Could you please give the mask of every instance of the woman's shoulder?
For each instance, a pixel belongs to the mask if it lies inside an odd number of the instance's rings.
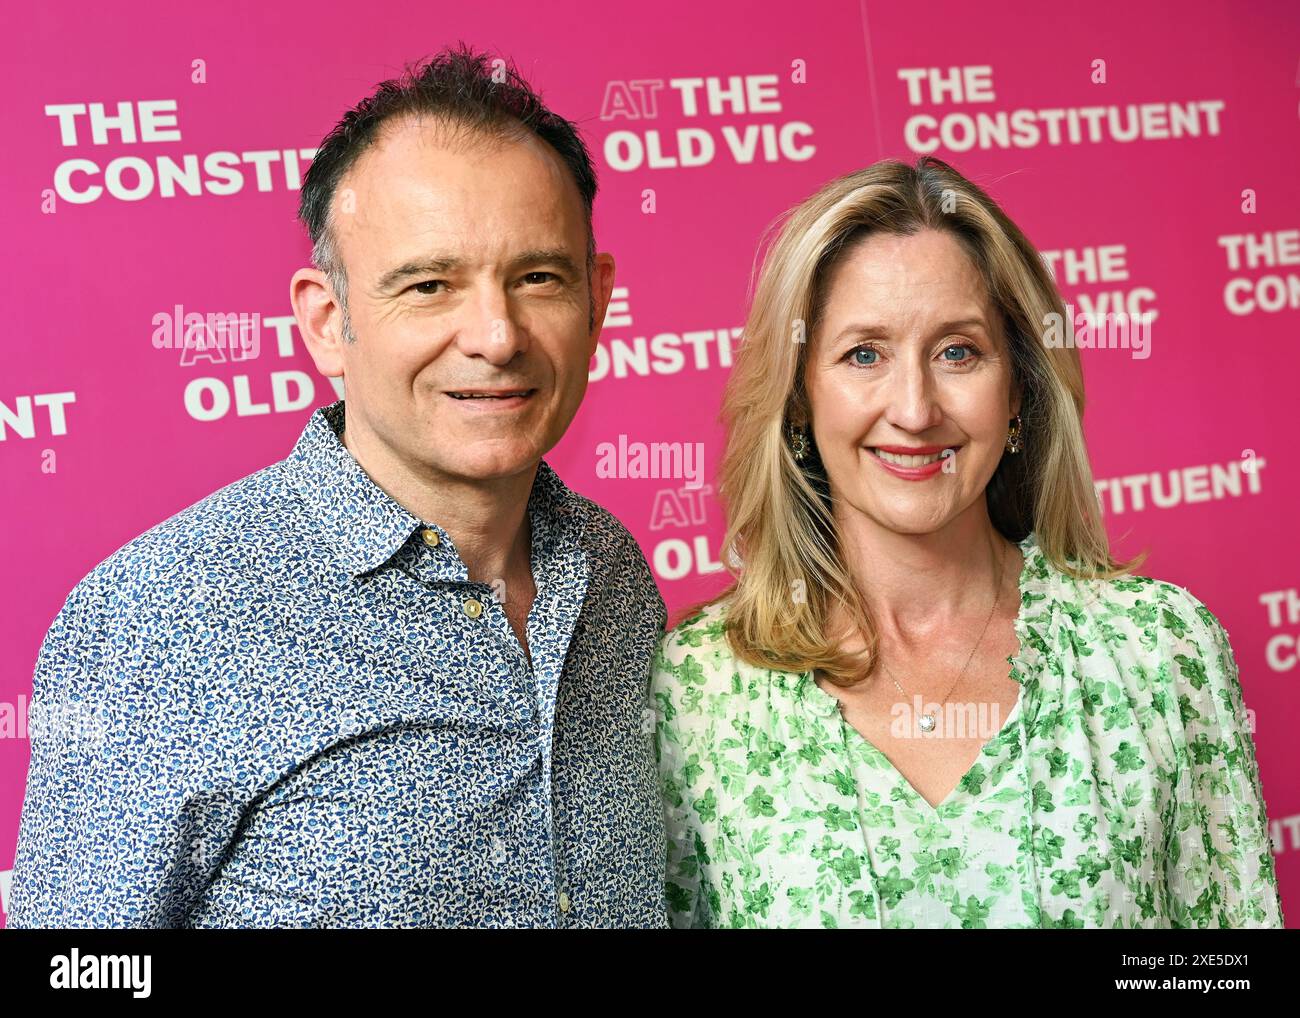
[[[1153,577],[1131,574],[1108,578],[1086,578],[1073,575],[1070,568],[1079,566],[1076,559],[1068,559],[1064,565],[1050,561],[1031,535],[1022,545],[1026,558],[1022,587],[1028,588],[1027,601],[1055,600],[1067,620],[1080,626],[1100,619],[1114,624],[1135,626],[1139,628],[1162,627],[1178,632],[1222,627],[1206,605],[1187,589],[1174,583]]]
[[[1110,654],[1125,653],[1146,663],[1169,662],[1171,679],[1187,673],[1196,681],[1207,673],[1206,664],[1217,666],[1221,672],[1234,666],[1227,631],[1206,604],[1188,589],[1170,581],[1132,574],[1106,579],[1079,579],[1052,567],[1057,576],[1053,601],[1063,626],[1072,627],[1079,635],[1078,643],[1104,642]]]
[[[665,648],[684,649],[711,647],[726,645],[727,601],[725,597],[694,608],[665,634],[662,643]]]
[[[732,651],[726,635],[727,601],[723,599],[697,608],[665,634],[656,653],[652,670],[652,688],[655,693],[670,692],[674,690],[695,690],[695,695],[726,693],[733,689],[737,672],[743,670],[743,665]]]
[[[680,743],[693,732],[709,728],[713,717],[727,713],[727,705],[736,691],[738,663],[727,641],[727,607],[724,602],[713,602],[691,612],[664,635],[650,670],[650,696],[659,715],[658,735]]]

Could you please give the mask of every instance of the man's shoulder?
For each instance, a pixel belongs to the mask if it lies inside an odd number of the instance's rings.
[[[641,585],[654,585],[648,561],[637,540],[623,522],[611,510],[569,488],[568,499],[582,535],[582,543],[589,554],[594,554],[601,566],[612,575],[628,575]]]
[[[571,489],[567,489],[567,501],[580,524],[586,540],[598,542],[600,549],[622,555],[629,546],[637,544],[635,539],[624,523],[610,509]]]
[[[221,586],[252,566],[268,543],[283,541],[292,524],[291,513],[297,498],[283,470],[283,461],[269,465],[224,486],[160,522],[119,547],[90,570],[76,586],[80,592],[110,592],[117,601],[153,594],[176,599],[180,592]]]

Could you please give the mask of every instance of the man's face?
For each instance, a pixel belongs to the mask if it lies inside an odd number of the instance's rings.
[[[560,158],[539,138],[504,141],[449,131],[440,121],[391,122],[339,184],[334,201],[335,238],[348,275],[348,305],[356,341],[339,346],[350,432],[359,427],[412,468],[470,482],[506,478],[530,469],[562,436],[582,400],[608,294],[597,285],[594,309],[586,270],[587,228],[580,193]]]

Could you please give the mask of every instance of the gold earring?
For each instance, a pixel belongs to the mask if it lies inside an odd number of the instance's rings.
[[[1022,434],[1022,425],[1021,416],[1017,414],[1013,424],[1011,425],[1005,447],[1007,452],[1014,454],[1019,453],[1023,447]]]
[[[796,462],[802,462],[806,459],[810,448],[806,432],[802,429],[791,425],[788,430],[792,455]]]

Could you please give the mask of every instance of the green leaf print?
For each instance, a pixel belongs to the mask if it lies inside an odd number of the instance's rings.
[[[1034,853],[1045,865],[1062,858],[1062,851],[1065,841],[1064,837],[1055,834],[1049,830],[1043,829],[1034,834]]]
[[[813,888],[796,888],[792,887],[787,889],[786,893],[791,902],[790,911],[792,916],[806,916],[811,914],[813,903]]]
[[[1219,743],[1208,739],[1202,731],[1188,745],[1189,752],[1195,764],[1203,766],[1212,763],[1221,753],[1221,747]]]
[[[1049,773],[1052,778],[1058,778],[1063,776],[1067,773],[1070,760],[1069,755],[1059,747],[1054,747],[1045,758],[1049,765]]]
[[[1144,765],[1143,757],[1137,747],[1125,740],[1121,742],[1117,750],[1111,754],[1111,759],[1115,761],[1118,770],[1122,773],[1141,770]]]
[[[841,854],[828,860],[829,866],[844,885],[851,886],[861,878],[861,860],[855,853],[846,848]]]
[[[982,902],[973,895],[968,897],[967,902],[952,909],[954,915],[961,920],[961,929],[980,929],[987,928],[986,921],[990,913],[991,905],[994,899],[990,899],[986,902]]]
[[[1187,630],[1187,625],[1183,619],[1175,613],[1167,608],[1162,610],[1161,616],[1164,626],[1179,639],[1185,637]]]
[[[986,771],[982,764],[976,762],[959,783],[959,789],[976,796],[981,792],[986,776]]]
[[[1015,873],[1014,866],[1004,866],[990,861],[985,867],[985,873],[989,880],[988,886],[990,891],[1005,892],[1010,891],[1012,886],[1012,878]]]
[[[827,831],[832,832],[841,830],[846,831],[856,831],[857,825],[854,814],[833,804],[820,814],[824,820]]]
[[[703,773],[703,769],[699,761],[699,753],[692,753],[682,768],[681,773],[682,781],[685,787],[691,787],[695,782]]]
[[[674,671],[684,684],[689,685],[694,684],[703,686],[707,681],[702,667],[692,655],[687,655]]]
[[[744,800],[748,816],[752,818],[761,816],[776,817],[776,810],[773,804],[773,797],[763,786],[759,785]]]
[[[658,712],[661,726],[665,726],[674,720],[677,714],[676,710],[672,703],[669,693],[663,690],[655,692],[654,697],[658,705]]]
[[[749,750],[747,768],[748,773],[757,773],[765,777],[771,777],[771,764],[779,758],[784,748],[780,743],[770,740],[766,733],[759,731],[754,734],[754,741]]]
[[[1084,854],[1077,857],[1075,861],[1082,879],[1086,879],[1090,886],[1096,886],[1102,873],[1110,868],[1110,863],[1098,854],[1097,850],[1094,845]]]
[[[672,911],[680,913],[688,913],[692,906],[691,896],[688,891],[670,880],[666,883],[665,892],[668,908]]]
[[[752,914],[756,914],[765,918],[774,901],[769,882],[764,881],[761,885],[754,889],[742,887],[741,892],[746,911]]]
[[[1139,628],[1145,628],[1154,624],[1157,619],[1157,611],[1155,605],[1139,599],[1133,606],[1128,608],[1126,614],[1129,620]]]
[[[1207,680],[1205,668],[1202,661],[1181,654],[1175,656],[1175,660],[1178,664],[1183,675],[1187,677],[1193,688],[1199,691],[1203,688]]]
[[[710,786],[702,797],[693,801],[692,806],[701,822],[707,824],[717,819],[717,800],[714,790]]]
[[[836,790],[840,795],[849,796],[854,795],[856,791],[856,784],[851,774],[847,770],[841,769],[837,769],[829,775],[829,779],[833,784]]]
[[[870,893],[859,890],[850,891],[849,898],[851,903],[850,912],[851,917],[875,918],[877,914],[874,897]]]
[[[1051,875],[1053,882],[1051,890],[1052,894],[1064,894],[1070,898],[1081,898],[1081,892],[1079,884],[1081,875],[1078,870],[1057,869],[1052,871]]]
[[[898,866],[893,866],[890,871],[878,880],[878,890],[882,901],[888,908],[892,909],[896,907],[904,894],[914,889],[915,885],[912,880],[902,877]]]
[[[700,866],[707,866],[711,863],[710,854],[706,844],[699,833],[695,831],[693,841],[694,845],[695,859]]]
[[[807,830],[803,827],[799,827],[791,831],[782,834],[779,843],[779,854],[783,856],[790,856],[795,852],[799,844],[807,839]]]

